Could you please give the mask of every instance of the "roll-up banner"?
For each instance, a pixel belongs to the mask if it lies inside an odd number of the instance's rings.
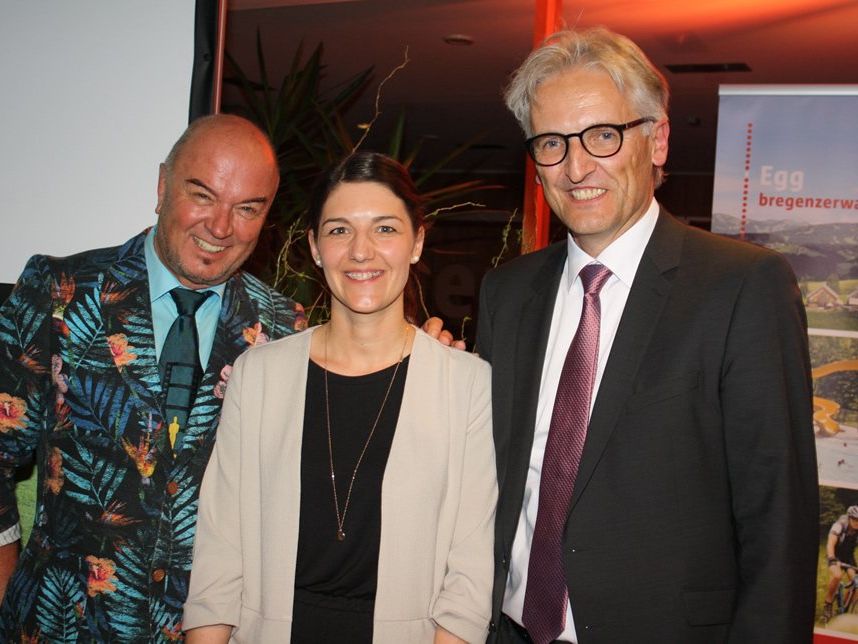
[[[713,203],[712,231],[753,242],[783,253],[795,271],[807,310],[814,393],[813,431],[815,435],[820,479],[819,558],[816,591],[816,642],[858,641],[858,580],[855,551],[858,540],[858,120],[858,86],[749,86],[727,85],[721,87]],[[852,507],[857,520],[849,520]]]

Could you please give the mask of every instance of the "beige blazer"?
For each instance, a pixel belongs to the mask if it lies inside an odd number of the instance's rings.
[[[400,414],[382,484],[382,518],[373,642],[377,644],[431,643],[436,623],[469,642],[483,642],[487,636],[493,572],[493,527],[497,489],[491,426],[490,366],[472,354],[446,348],[419,330],[413,345]],[[202,484],[190,590],[184,613],[184,629],[213,624],[235,625],[231,641],[253,643],[290,641],[300,497],[300,462],[307,370],[312,329],[250,350],[236,361],[226,393],[216,444]]]

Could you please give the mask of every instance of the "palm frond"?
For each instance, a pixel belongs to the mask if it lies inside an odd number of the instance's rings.
[[[47,641],[62,643],[67,642],[71,644],[78,641],[79,629],[75,606],[81,604],[86,599],[81,582],[69,571],[58,568],[49,568],[44,574],[36,612],[36,621],[39,627],[41,636]]]

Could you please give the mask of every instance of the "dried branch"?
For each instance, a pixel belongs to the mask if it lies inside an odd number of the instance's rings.
[[[380,83],[376,92],[374,114],[372,118],[366,126],[363,134],[353,149],[353,152],[358,150],[368,136],[372,127],[382,113],[380,107],[382,92],[384,85],[409,64],[410,60],[408,56],[408,48],[406,45],[405,49],[403,62],[393,69]]]
[[[425,218],[428,219],[439,217],[442,212],[451,211],[459,209],[468,206],[476,208],[485,208],[485,205],[477,202],[472,202],[463,202],[444,207],[440,207],[430,213],[426,214]]]
[[[517,210],[513,210],[504,227],[501,234],[502,238],[502,246],[499,252],[491,261],[491,267],[496,268],[509,249],[509,235],[512,229],[512,223],[517,213]]]

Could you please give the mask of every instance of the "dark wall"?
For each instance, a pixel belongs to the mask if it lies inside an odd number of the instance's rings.
[[[212,94],[217,42],[218,0],[197,0],[195,8],[194,60],[193,65],[189,109],[189,122],[213,112],[213,98]]]

